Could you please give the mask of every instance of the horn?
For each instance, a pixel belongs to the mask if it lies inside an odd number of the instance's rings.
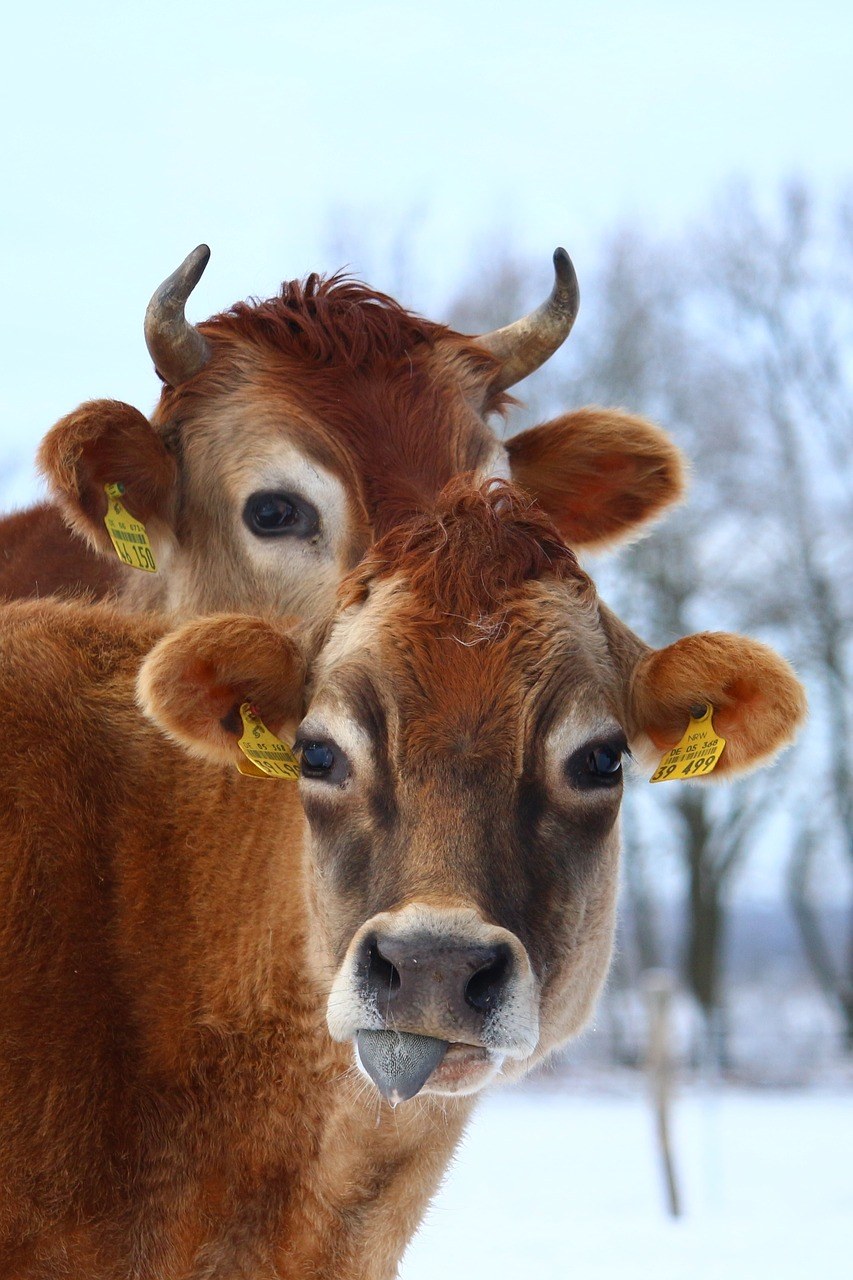
[[[548,360],[566,339],[571,330],[579,308],[579,288],[575,271],[568,253],[562,248],[557,248],[554,253],[555,284],[547,301],[530,314],[509,325],[476,338],[476,342],[502,361],[502,366],[493,385],[497,390],[506,390],[525,378]]]
[[[203,244],[196,247],[181,264],[156,290],[147,307],[145,318],[145,336],[147,347],[157,371],[168,385],[175,387],[188,380],[206,364],[210,357],[210,347],[197,329],[186,321],[184,310],[187,300],[204,272],[210,256],[210,249]]]

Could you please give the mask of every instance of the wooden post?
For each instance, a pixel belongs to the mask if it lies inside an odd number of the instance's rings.
[[[647,970],[642,977],[648,1016],[648,1036],[646,1064],[654,1113],[656,1135],[665,1181],[668,1211],[673,1218],[680,1216],[682,1208],[673,1155],[670,1124],[673,1072],[673,1060],[671,1040],[671,1012],[674,984],[672,975],[664,969]]]

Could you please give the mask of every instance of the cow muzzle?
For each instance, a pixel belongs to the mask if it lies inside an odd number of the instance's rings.
[[[485,921],[474,908],[440,907],[418,903],[373,917],[356,933],[335,979],[327,1007],[328,1027],[336,1041],[357,1040],[357,1061],[387,1098],[396,1103],[421,1092],[449,1094],[474,1092],[495,1076],[507,1057],[523,1059],[531,1054],[538,1041],[538,989],[525,948],[513,933]]]

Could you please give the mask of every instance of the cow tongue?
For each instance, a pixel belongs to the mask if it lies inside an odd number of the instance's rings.
[[[359,1030],[356,1038],[358,1055],[364,1068],[384,1097],[394,1106],[415,1096],[423,1086],[429,1076],[442,1060],[448,1047],[448,1042],[431,1037],[387,1030]]]

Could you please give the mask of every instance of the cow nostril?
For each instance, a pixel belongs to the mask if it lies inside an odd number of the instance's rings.
[[[495,949],[494,957],[470,978],[465,987],[465,999],[470,1006],[480,1012],[488,1012],[498,1004],[505,990],[511,967],[511,952],[507,946],[500,946]]]
[[[401,985],[400,973],[391,961],[382,954],[379,948],[378,943],[374,941],[368,948],[368,979],[371,989],[381,992],[390,993],[395,992]]]

